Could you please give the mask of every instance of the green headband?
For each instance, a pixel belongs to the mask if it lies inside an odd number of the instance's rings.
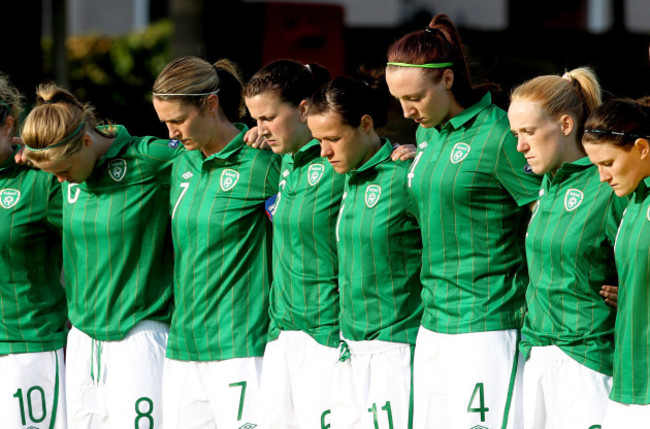
[[[35,152],[47,150],[60,146],[64,144],[70,140],[76,135],[78,134],[83,127],[84,123],[82,122],[76,130],[68,136],[62,140],[52,145],[41,148],[34,148],[28,147],[29,150]]]
[[[395,62],[388,62],[387,65],[391,65],[407,67],[428,68],[432,68],[432,69],[449,67],[453,65],[453,62],[436,63],[420,64],[414,64]]]

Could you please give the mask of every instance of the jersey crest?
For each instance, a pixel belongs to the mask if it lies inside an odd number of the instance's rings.
[[[580,205],[584,198],[584,195],[582,191],[575,189],[569,189],[565,195],[564,204],[566,211],[572,211],[576,209]]]
[[[237,183],[239,178],[239,174],[237,171],[230,169],[226,169],[221,173],[220,184],[222,191],[228,191],[232,189]]]
[[[451,162],[455,164],[460,162],[465,159],[468,155],[470,151],[470,147],[467,143],[458,142],[453,148],[451,152],[450,158]]]
[[[108,163],[108,172],[110,176],[114,181],[119,182],[125,177],[127,169],[127,162],[123,159],[114,159]]]
[[[324,173],[324,168],[323,164],[313,164],[309,166],[308,173],[308,181],[311,186],[315,185],[319,182],[322,177]]]
[[[365,195],[365,202],[368,208],[372,208],[377,204],[381,194],[381,190],[380,186],[376,185],[370,185],[366,188]]]
[[[13,207],[17,204],[19,200],[21,195],[20,191],[13,189],[9,189],[8,188],[0,190],[0,205],[5,209],[9,209]]]

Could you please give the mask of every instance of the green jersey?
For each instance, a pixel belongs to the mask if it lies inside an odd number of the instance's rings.
[[[409,189],[416,206],[416,214],[422,230],[423,248],[422,275],[424,312],[422,324],[427,330],[451,334],[520,328],[523,318],[524,294],[527,279],[523,237],[530,211],[522,206],[535,200],[538,194],[541,178],[533,174],[523,155],[516,151],[516,141],[511,134],[506,112],[492,104],[489,92],[477,103],[469,107],[437,129],[420,127],[417,131],[418,152],[409,175]]]
[[[61,189],[56,177],[38,170],[16,164],[11,156],[0,165],[0,355],[22,353],[52,351],[64,346],[67,333],[64,327],[67,316],[64,289],[60,282],[62,262],[61,229]]]
[[[422,315],[420,272],[422,246],[420,232],[407,195],[407,175],[410,162],[391,161],[392,146],[387,140],[379,151],[360,168],[347,173],[345,188],[336,230],[338,249],[341,316],[341,330],[345,338],[356,341],[377,340],[414,344]]]
[[[554,176],[549,173],[544,175],[540,196],[529,225],[526,237],[526,251],[530,281],[526,294],[527,311],[522,332],[521,349],[527,359],[531,346],[555,345],[576,361],[598,372],[611,375],[614,343],[614,326],[616,310],[605,303],[599,292],[603,284],[617,284],[613,250],[616,232],[628,199],[616,197],[609,184],[600,182],[597,168],[586,157],[572,163],[564,163]]]
[[[283,155],[279,191],[273,216],[273,280],[270,297],[271,326],[268,339],[276,339],[281,330],[293,330],[306,332],[321,344],[337,348],[340,341],[338,318],[339,314],[338,273],[335,232],[335,227],[344,185],[345,177],[336,173],[329,162],[320,156],[321,147],[315,139],[300,149],[295,155],[289,154]]]
[[[146,320],[170,322],[172,298],[172,274],[173,258],[169,225],[168,203],[172,161],[184,151],[176,149],[178,142],[147,137],[131,137],[124,127],[116,126],[117,134],[110,148],[96,164],[89,178],[81,184],[63,182],[63,224],[64,268],[70,321],[77,328],[96,340],[121,340],[136,323]]]
[[[219,152],[206,158],[201,151],[188,151],[174,163],[170,207],[172,215],[172,231],[175,254],[174,277],[174,294],[175,306],[167,349],[167,358],[187,361],[212,361],[255,356],[262,356],[266,342],[269,318],[268,313],[268,298],[271,279],[271,224],[265,212],[265,201],[277,193],[281,158],[267,151],[250,148],[242,141],[247,128],[244,124],[235,124],[242,132]]]
[[[632,195],[622,220],[615,243],[615,257],[619,280],[618,314],[616,319],[613,385],[610,398],[615,401],[628,404],[650,404],[650,246],[650,178],[646,178]]]

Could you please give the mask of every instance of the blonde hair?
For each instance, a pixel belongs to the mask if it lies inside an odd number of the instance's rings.
[[[575,120],[578,139],[582,136],[585,121],[591,112],[602,103],[601,89],[593,70],[587,67],[582,67],[566,72],[563,76],[551,75],[540,76],[527,81],[515,88],[511,96],[511,101],[520,100],[539,101],[544,111],[552,117],[558,119],[564,114],[570,114]]]
[[[94,109],[90,104],[82,103],[70,92],[53,84],[39,85],[36,93],[37,97],[36,106],[29,114],[25,120],[21,134],[23,141],[32,150],[28,150],[24,153],[29,160],[39,162],[57,162],[67,158],[80,150],[82,146],[82,138],[85,133],[94,130],[106,137],[114,137],[114,130],[98,130],[99,123],[94,113]]]
[[[12,127],[12,136],[19,127],[18,126],[20,115],[23,110],[23,97],[18,90],[18,89],[11,84],[7,76],[0,74],[0,127],[3,127],[7,117],[11,116],[14,120]]]
[[[159,100],[190,104],[202,109],[209,94],[218,93],[220,105],[227,119],[232,122],[238,122],[245,114],[245,107],[243,97],[243,80],[237,65],[228,59],[222,59],[212,64],[200,58],[191,56],[184,56],[171,61],[161,72],[154,83],[153,89],[154,97]]]

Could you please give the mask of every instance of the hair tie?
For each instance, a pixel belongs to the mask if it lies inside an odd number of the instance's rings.
[[[220,92],[220,87],[215,90],[210,92],[200,93],[158,93],[152,92],[153,97],[154,96],[203,96],[207,95],[216,94]]]
[[[46,100],[44,100],[42,104],[55,104],[56,102],[50,99]]]
[[[569,72],[565,72],[561,77],[563,79],[571,83],[573,83],[573,79]]]
[[[308,73],[313,73],[313,72],[309,64],[304,64],[304,67],[310,72]]]
[[[428,26],[423,30],[428,33],[433,34],[437,31],[436,29],[429,26]]]

